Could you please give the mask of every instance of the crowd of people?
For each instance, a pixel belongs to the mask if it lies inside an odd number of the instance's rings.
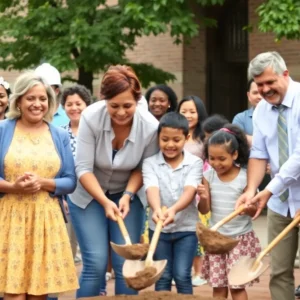
[[[299,173],[300,84],[291,79],[283,58],[276,52],[268,52],[257,55],[250,63],[248,70],[249,84],[247,93],[251,108],[235,116],[231,124],[222,114],[208,116],[203,100],[193,94],[178,101],[176,94],[170,87],[162,84],[151,87],[143,97],[141,85],[134,71],[128,66],[111,66],[102,77],[99,99],[93,103],[91,94],[85,87],[77,84],[63,89],[60,75],[56,68],[46,63],[31,71],[25,72],[16,79],[11,90],[9,83],[0,77],[0,289],[5,300],[26,300],[57,299],[62,292],[77,290],[76,298],[106,295],[106,269],[111,262],[115,277],[115,294],[136,295],[137,291],[128,287],[122,275],[124,259],[110,249],[110,242],[125,244],[116,220],[118,215],[123,218],[132,243],[147,242],[152,238],[157,221],[162,219],[163,227],[154,256],[155,260],[167,259],[167,266],[155,286],[155,291],[169,291],[174,283],[178,293],[193,294],[193,286],[208,283],[212,288],[213,297],[228,297],[230,292],[233,300],[248,300],[246,287],[260,281],[255,279],[247,285],[231,286],[226,275],[242,256],[256,257],[262,249],[252,226],[252,219],[257,217],[268,202],[268,236],[270,242],[290,223],[300,207]],[[295,228],[285,240],[272,250],[270,289],[273,300],[294,299],[293,267],[297,249],[298,228]],[[244,212],[219,230],[222,234],[239,240],[238,245],[227,254],[212,254],[204,252],[196,237],[196,224],[199,220],[207,226],[212,226],[240,205],[246,205]],[[79,245],[82,259],[82,270],[78,281],[74,262]]]

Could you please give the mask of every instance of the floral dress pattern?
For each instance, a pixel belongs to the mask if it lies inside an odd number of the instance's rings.
[[[5,194],[0,200],[0,293],[8,293],[17,294],[24,293],[35,295],[53,294],[78,289],[78,282],[76,272],[66,228],[58,199],[49,195],[45,190],[32,194]],[[50,131],[43,135],[36,136],[23,132],[16,127],[12,142],[4,160],[4,167],[5,179],[10,182],[14,182],[16,178],[29,171],[35,173],[44,178],[54,178],[60,168],[60,160],[51,136]]]

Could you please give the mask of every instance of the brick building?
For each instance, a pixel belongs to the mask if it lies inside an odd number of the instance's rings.
[[[191,44],[173,45],[170,37],[166,35],[155,37],[146,37],[139,39],[138,45],[134,51],[127,54],[132,61],[138,62],[142,61],[152,63],[156,66],[175,74],[178,80],[172,84],[179,98],[191,94],[199,95],[205,101],[209,113],[222,113],[231,119],[238,112],[247,108],[246,88],[247,82],[247,69],[248,63],[257,53],[268,51],[279,51],[285,60],[291,75],[295,80],[300,80],[300,42],[283,40],[279,43],[275,43],[273,34],[259,33],[256,27],[258,18],[255,11],[262,0],[226,0],[226,4],[222,7],[214,7],[206,10],[205,15],[216,18],[219,25],[217,29],[201,29],[198,36],[194,38]],[[241,29],[247,24],[251,24],[255,27],[251,33]],[[199,7],[194,7],[195,15],[202,15],[203,9]]]
[[[256,28],[257,20],[256,9],[262,1],[258,0],[226,0],[225,5],[204,9],[195,5],[194,10],[196,16],[204,15],[217,19],[219,25],[218,28],[210,29],[201,28],[199,34],[190,44],[184,43],[180,45],[173,44],[171,37],[166,34],[155,37],[154,36],[139,38],[135,49],[127,53],[129,59],[134,62],[147,62],[173,73],[177,79],[174,83],[170,84],[177,93],[179,100],[183,95],[194,94],[199,95],[206,103],[209,113],[221,113],[231,119],[238,112],[247,108],[246,90],[246,72],[248,63],[257,53],[273,50],[279,51],[286,61],[291,75],[295,79],[300,81],[300,42],[283,40],[279,43],[275,43],[273,34],[260,34]],[[8,82],[13,82],[18,72],[4,72],[3,75]],[[254,30],[250,33],[242,30],[248,23],[254,25]],[[98,95],[99,79],[94,82],[94,92]]]

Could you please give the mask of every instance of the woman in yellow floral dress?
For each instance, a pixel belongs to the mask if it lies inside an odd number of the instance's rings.
[[[78,284],[69,241],[64,220],[61,202],[61,195],[72,193],[76,185],[76,179],[74,168],[74,163],[67,132],[48,123],[51,119],[56,108],[55,96],[51,88],[40,78],[31,73],[25,73],[17,79],[6,120],[0,122],[0,268],[0,293],[4,293],[4,300],[45,299],[48,294],[57,293],[78,289]]]

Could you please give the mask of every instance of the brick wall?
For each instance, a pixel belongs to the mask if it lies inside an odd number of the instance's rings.
[[[129,60],[135,63],[150,63],[157,67],[174,74],[177,80],[169,84],[174,90],[179,98],[181,98],[183,93],[182,79],[183,59],[183,45],[174,45],[172,38],[167,34],[162,34],[158,36],[141,37],[137,39],[137,45],[133,51],[127,51],[127,56]]]
[[[133,51],[128,51],[127,56],[133,62],[144,62],[151,63],[155,66],[172,73],[177,77],[176,81],[169,85],[174,89],[180,100],[184,95],[193,94],[199,95],[205,102],[206,90],[206,29],[201,29],[199,34],[190,44],[178,45],[174,45],[171,37],[167,34],[156,36],[142,37],[137,40],[137,45]],[[300,42],[283,40],[279,43],[276,43],[272,34],[259,33],[256,27],[253,32],[249,34],[249,60],[259,53],[266,51],[275,50],[281,53],[287,64],[293,78],[300,81]],[[263,0],[249,0],[249,19],[251,24],[256,25],[258,18],[255,10]],[[2,76],[11,84],[20,72],[15,71],[7,72],[8,71],[1,71],[0,76]],[[98,96],[99,90],[99,85],[101,78],[101,74],[99,74],[94,81],[94,94]],[[116,0],[111,0],[112,4]],[[73,76],[76,77],[76,71]]]
[[[253,32],[249,34],[249,61],[258,54],[262,52],[271,51],[278,51],[282,56],[286,62],[288,68],[292,77],[295,79],[300,81],[300,41],[291,41],[284,39],[281,42],[277,43],[274,40],[274,34],[266,34],[258,32],[256,27]],[[258,19],[257,13],[255,11],[256,9],[263,0],[249,0],[249,20],[252,25],[257,25]]]
[[[195,95],[200,97],[205,102],[206,90],[206,36],[204,28],[199,33],[199,35],[192,40],[190,44],[185,44],[183,50],[183,96],[191,95]]]

